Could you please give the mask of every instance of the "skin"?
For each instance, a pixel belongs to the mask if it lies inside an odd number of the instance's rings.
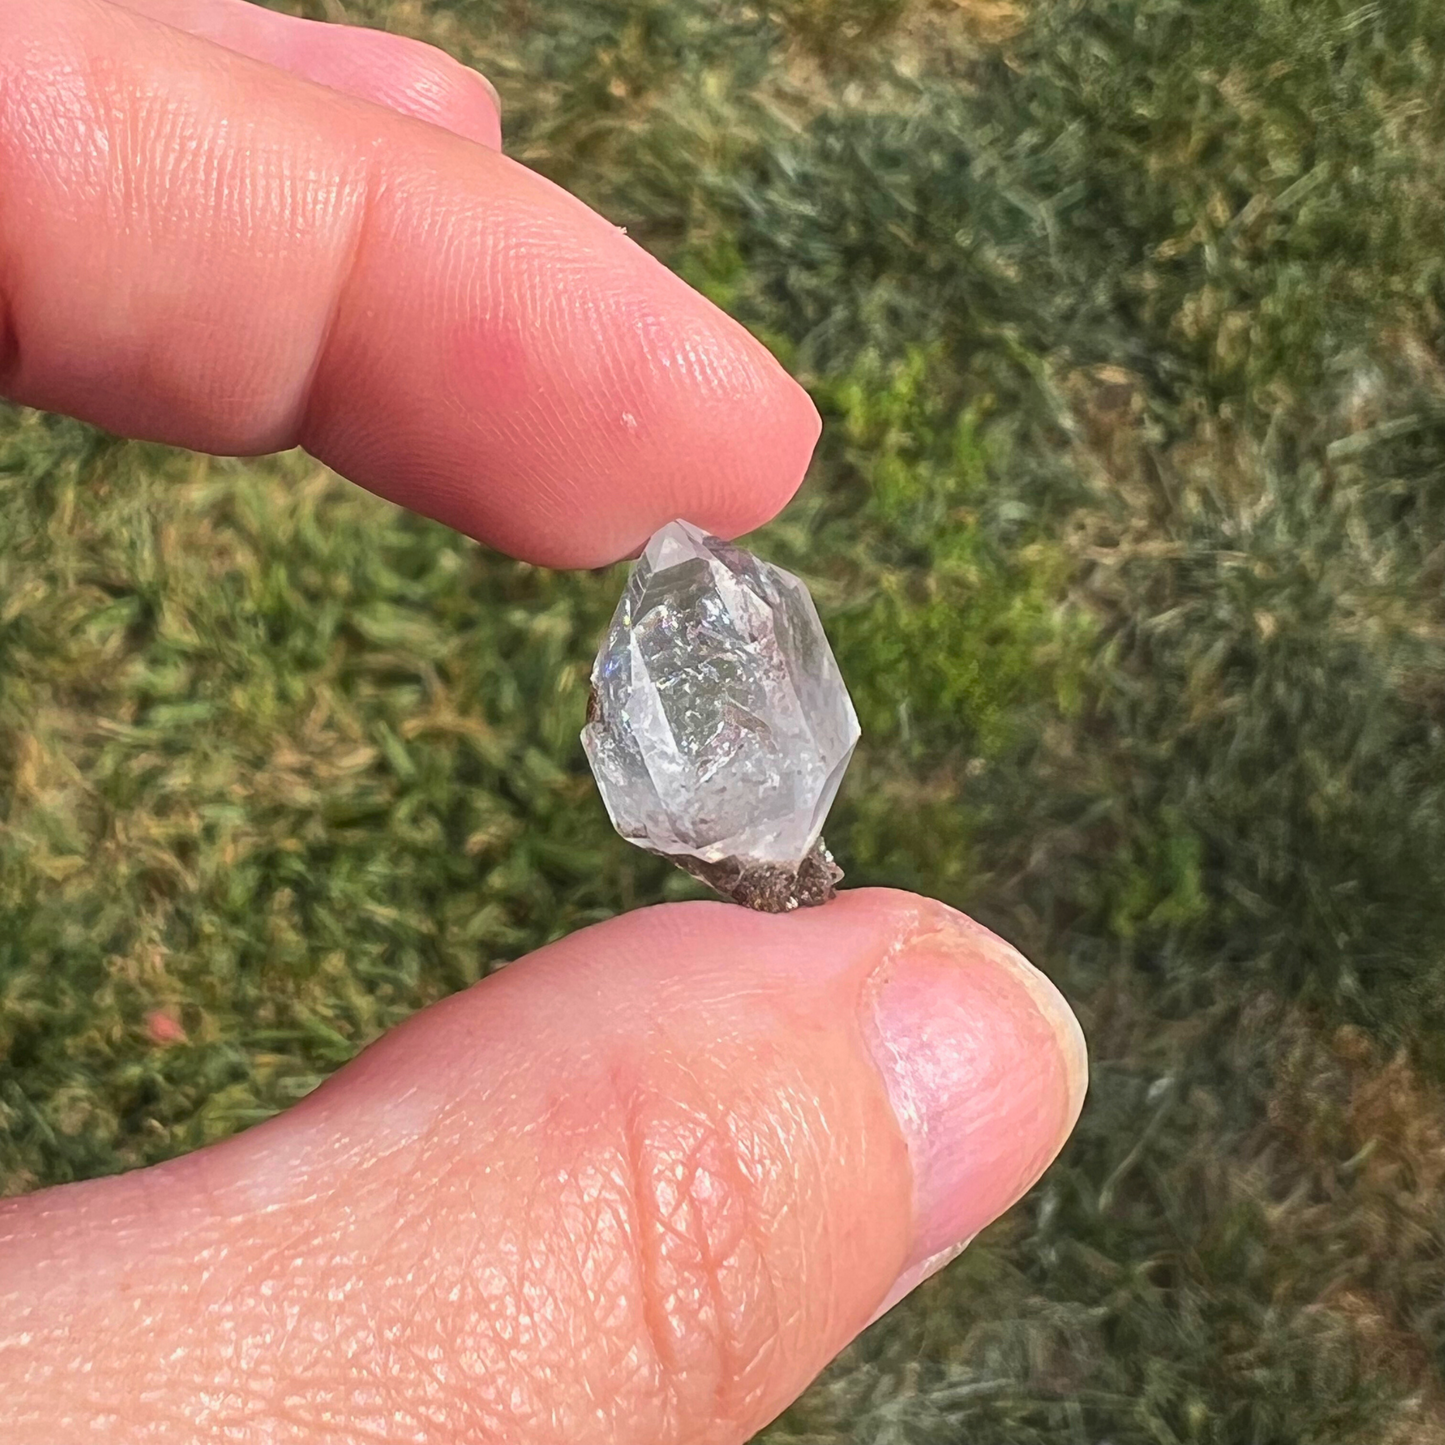
[[[565,939],[420,1014],[287,1113],[220,1145],[153,1169],[0,1202],[0,1437],[11,1445],[111,1442],[742,1442],[781,1410],[839,1348],[1026,1191],[1063,1143],[1081,1106],[1087,1066],[1077,1025],[1055,989],[1001,940],[938,903],[891,891],[858,890],[823,908],[776,918],[706,903],[644,909]],[[678,514],[730,537],[774,515],[798,485],[820,425],[809,400],[754,340],[579,203],[500,155],[496,97],[484,80],[430,49],[396,37],[281,18],[231,0],[0,0],[0,392],[127,433],[230,454],[304,444],[364,486],[533,562],[593,566],[625,555]]]

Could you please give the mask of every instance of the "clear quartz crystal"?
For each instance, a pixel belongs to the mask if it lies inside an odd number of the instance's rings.
[[[773,912],[828,899],[841,872],[820,840],[821,829],[859,736],[858,720],[807,589],[797,578],[679,519],[657,531],[634,567],[594,667],[583,744],[613,824],[624,838],[670,859],[740,902]]]

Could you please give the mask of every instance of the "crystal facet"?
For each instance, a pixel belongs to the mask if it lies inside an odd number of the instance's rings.
[[[583,744],[613,824],[624,838],[670,859],[735,900],[770,912],[828,899],[841,872],[820,840],[820,832],[860,733],[858,720],[807,589],[797,578],[679,519],[656,532],[635,565],[594,667]]]

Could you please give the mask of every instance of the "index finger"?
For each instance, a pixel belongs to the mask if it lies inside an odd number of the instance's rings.
[[[300,444],[363,486],[528,560],[555,565],[600,565],[632,551],[662,522],[680,514],[724,536],[746,531],[778,511],[800,482],[820,426],[810,400],[759,343],[595,213],[537,175],[483,146],[295,77],[99,0],[0,0],[0,393],[130,435],[222,453],[255,454]]]

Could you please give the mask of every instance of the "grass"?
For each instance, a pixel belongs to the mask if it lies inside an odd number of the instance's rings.
[[[854,881],[913,886],[969,908],[1025,948],[1078,1004],[1095,1054],[1095,1086],[1074,1144],[1027,1202],[854,1347],[762,1439],[781,1443],[1223,1445],[1445,1441],[1445,282],[1445,12],[1425,0],[1076,0],[1030,7],[917,0],[782,0],[770,7],[587,0],[540,8],[364,1],[346,14],[429,38],[488,70],[505,93],[512,152],[582,194],[768,340],[811,388],[828,426],[802,497],[755,545],[812,581],[868,730],[829,832]],[[356,492],[297,455],[240,465],[114,442],[69,421],[0,412],[0,1185],[10,1192],[166,1158],[278,1110],[407,1013],[551,936],[693,886],[613,838],[577,747],[587,667],[619,582],[517,566]]]

